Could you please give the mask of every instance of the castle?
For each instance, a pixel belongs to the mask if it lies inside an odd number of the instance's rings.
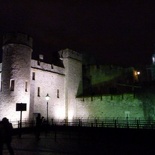
[[[35,115],[39,113],[46,118],[47,112],[49,119],[66,119],[71,120],[74,118],[123,118],[127,117],[129,118],[154,119],[154,107],[153,103],[154,97],[150,102],[147,96],[142,95],[142,85],[139,85],[139,81],[143,80],[144,72],[140,72],[132,67],[125,68],[116,66],[106,65],[93,65],[83,64],[82,55],[70,49],[61,50],[58,52],[59,56],[60,66],[53,63],[45,63],[43,54],[36,60],[32,59],[33,45],[33,40],[30,36],[19,33],[15,34],[7,34],[3,36],[3,48],[2,46],[3,53],[2,62],[0,65],[0,119],[3,117],[7,117],[12,121],[18,121],[21,113],[16,109],[17,103],[21,103],[26,104],[26,111],[22,112],[23,120],[27,120],[32,119]],[[153,54],[153,62],[152,67],[147,67],[147,80],[152,81],[154,73],[155,56]],[[45,98],[48,93],[50,98],[47,102]]]

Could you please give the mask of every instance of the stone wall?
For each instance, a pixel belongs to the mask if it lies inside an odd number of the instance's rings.
[[[122,95],[116,95],[111,98],[111,96],[106,96],[90,97],[78,98],[77,111],[77,117],[84,118],[118,118],[125,119],[127,116],[128,113],[128,117],[135,119],[136,118],[144,118],[144,114],[142,101],[137,98],[134,98],[133,94],[124,94],[122,99]]]
[[[65,101],[64,94],[64,74],[59,74],[52,72],[48,72],[47,70],[32,68],[31,71],[31,109],[33,109],[31,113],[33,114],[35,113],[39,113],[46,118],[47,114],[47,100],[46,102],[45,97],[48,93],[50,97],[50,99],[48,102],[48,108],[49,118],[54,118],[61,119],[65,117],[64,114],[65,109],[64,105]],[[33,80],[33,74],[35,74],[35,78]]]
[[[23,113],[23,119],[29,119],[29,113],[30,99],[29,101],[30,95],[30,65],[32,49],[30,47],[20,44],[7,44],[3,46],[3,57],[2,74],[1,78],[2,82],[2,90],[0,93],[0,99],[1,97],[0,104],[2,110],[3,108],[3,113],[1,113],[0,117],[7,117],[10,119],[19,120],[19,112],[16,112],[16,103],[26,103],[27,105],[27,111]]]
[[[63,62],[65,69],[65,84],[64,82],[65,88],[65,110],[66,118],[69,119],[73,119],[71,118],[76,117],[76,101],[77,103],[76,97],[78,93],[79,87],[81,83],[82,79],[82,59],[80,54],[74,51],[72,51],[68,49],[60,51],[59,52],[59,53]]]
[[[52,72],[58,74],[65,74],[65,72],[64,68],[57,66],[53,64],[49,64],[38,60],[39,61],[35,60],[32,59],[31,62],[31,67],[36,69],[43,70],[48,72]]]

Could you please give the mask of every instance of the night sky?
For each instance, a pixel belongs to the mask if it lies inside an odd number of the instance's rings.
[[[116,1],[109,0],[105,1],[91,0],[51,0],[21,0],[23,1],[17,0],[12,1],[10,0],[2,1],[0,1],[0,40],[2,45],[2,35],[7,32],[19,32],[26,33],[33,37],[34,41],[34,49],[33,54],[34,56],[39,53],[45,55],[49,62],[52,58],[60,49],[69,48],[88,56],[91,61],[94,58],[97,63],[103,64],[107,64],[128,65],[133,66],[139,64],[147,64],[151,63],[151,57],[155,50],[154,41],[155,43],[155,6],[154,1],[128,0]]]

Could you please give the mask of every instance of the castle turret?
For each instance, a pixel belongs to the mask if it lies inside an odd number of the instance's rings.
[[[2,50],[3,48],[2,69],[2,80],[0,96],[1,96],[0,107],[0,117],[7,117],[13,121],[14,120],[19,120],[19,116],[20,116],[19,112],[16,111],[16,103],[26,103],[27,107],[26,106],[26,111],[23,112],[23,119],[28,119],[29,117],[30,97],[30,75],[31,63],[32,45],[32,39],[30,36],[23,34],[18,33],[14,34],[9,34],[3,35],[3,45]]]
[[[69,49],[67,49],[59,51],[60,58],[63,62],[65,69],[65,107],[66,119],[73,119],[71,118],[76,117],[76,97],[78,93],[79,88],[81,83],[82,77],[82,55],[76,52]]]

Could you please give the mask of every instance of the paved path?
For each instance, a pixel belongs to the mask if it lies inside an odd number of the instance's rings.
[[[13,136],[12,146],[16,155],[72,155],[91,154],[93,149],[93,143],[88,141],[90,140],[89,139],[85,140],[88,142],[86,144],[84,139],[84,141],[79,139],[78,136],[79,135],[74,135],[63,133],[59,133],[55,138],[55,134],[53,133],[51,133],[46,136],[42,133],[39,141],[36,141],[35,136],[32,134],[23,134],[21,138],[20,138],[17,136]],[[4,155],[9,155],[7,148],[4,145],[3,154]]]
[[[56,135],[54,131],[52,131],[46,135],[43,133],[41,133],[40,140],[36,141],[34,134],[23,134],[21,138],[17,136],[13,136],[13,139],[12,144],[15,154],[16,155],[87,155],[85,154],[92,155],[119,155],[142,155],[140,154],[154,155],[155,153],[155,133],[153,132],[143,132],[138,136],[136,135],[140,132],[134,132],[130,133],[131,135],[126,134],[129,132],[124,132],[122,135],[122,130],[118,132],[114,130],[113,132],[109,132],[103,131],[102,134],[98,134],[93,132],[80,132],[82,133],[72,131],[68,132],[59,131]],[[9,155],[8,151],[4,145],[3,154],[4,155]]]

